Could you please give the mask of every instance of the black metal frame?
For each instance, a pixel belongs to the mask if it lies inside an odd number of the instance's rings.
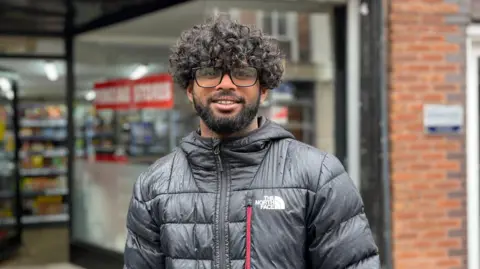
[[[365,210],[368,217],[373,234],[379,247],[381,260],[382,268],[392,268],[391,223],[391,201],[389,160],[388,113],[387,107],[388,99],[387,85],[386,42],[385,32],[386,22],[384,1],[372,0],[361,0],[362,4],[368,5],[368,13],[361,16],[361,46],[361,79],[360,83],[361,113],[362,124],[361,133],[361,191],[364,200]]]
[[[55,55],[47,54],[43,55],[25,54],[8,54],[0,53],[0,58],[5,59],[35,59],[54,60],[64,60],[66,56],[62,55]]]
[[[15,78],[12,82],[12,89],[14,96],[12,104],[12,109],[14,112],[13,121],[15,133],[14,132],[15,142],[14,165],[15,165],[14,176],[16,179],[20,179],[19,168],[19,150],[20,140],[18,132],[19,128],[19,121],[18,114],[16,113],[18,106],[18,82]],[[17,238],[15,242],[15,247],[19,247],[22,241],[23,227],[21,221],[22,205],[20,187],[20,180],[15,180],[15,202],[16,208]]]
[[[74,170],[75,148],[75,129],[73,119],[73,108],[75,93],[74,59],[74,39],[73,26],[75,13],[72,0],[65,0],[65,4],[67,5],[67,17],[65,23],[65,42],[66,78],[66,85],[67,91],[66,95],[67,115],[67,137],[69,137],[67,144],[68,155],[67,162],[67,174],[69,195],[67,197],[67,202],[69,206],[69,220],[68,224],[69,232],[69,244],[71,245],[73,234],[73,213],[72,198],[74,195],[73,182]]]
[[[94,30],[108,26],[124,21],[144,15],[176,5],[182,3],[190,1],[188,0],[163,0],[161,1],[152,1],[148,3],[136,5],[104,16],[82,25],[73,29],[75,35],[76,35]]]
[[[3,261],[11,257],[17,253],[21,245],[22,239],[23,226],[21,224],[21,212],[22,208],[21,204],[20,187],[20,181],[16,180],[15,183],[15,196],[13,197],[15,201],[15,218],[16,224],[14,225],[16,234],[14,237],[8,238],[4,241],[0,241],[0,261]],[[15,178],[19,178],[19,167],[18,169],[19,151],[18,146],[20,141],[17,130],[19,126],[17,113],[14,112],[17,111],[18,100],[17,96],[18,90],[18,81],[12,77],[6,78],[9,80],[12,86],[14,97],[11,103],[12,110],[14,111],[13,117],[13,121],[14,136],[15,146],[13,162],[14,162],[13,177]]]
[[[348,91],[347,86],[347,80],[348,76],[347,71],[347,60],[346,56],[347,46],[347,10],[346,6],[336,6],[333,11],[333,29],[334,41],[335,71],[336,69],[335,78],[335,139],[335,154],[347,169],[347,132],[348,134],[347,125],[347,95]]]

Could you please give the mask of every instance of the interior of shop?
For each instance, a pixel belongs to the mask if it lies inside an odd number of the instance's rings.
[[[169,50],[181,32],[217,12],[226,12],[242,23],[255,24],[266,32],[277,37],[287,57],[285,79],[277,89],[272,89],[267,100],[260,109],[261,114],[282,125],[300,140],[333,153],[338,153],[345,142],[334,138],[336,130],[345,124],[345,118],[339,118],[335,104],[340,93],[345,92],[344,84],[336,82],[336,76],[342,72],[336,65],[335,34],[333,5],[306,2],[302,5],[287,2],[249,1],[189,1],[147,15],[79,35],[75,38],[74,47],[75,94],[73,111],[74,125],[74,163],[71,171],[67,165],[68,145],[66,88],[67,84],[65,59],[50,56],[64,53],[63,41],[59,38],[29,37],[2,37],[3,50],[38,55],[36,59],[0,59],[0,185],[0,242],[10,240],[6,245],[23,245],[28,247],[48,234],[57,243],[48,251],[62,263],[69,257],[58,254],[70,249],[70,260],[87,268],[97,268],[91,257],[99,257],[103,264],[120,264],[126,236],[125,220],[133,184],[140,173],[159,158],[167,154],[180,143],[182,137],[197,128],[198,119],[183,91],[175,85],[168,74],[168,60]],[[19,233],[31,233],[20,240]]]

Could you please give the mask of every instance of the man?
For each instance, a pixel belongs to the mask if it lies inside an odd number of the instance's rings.
[[[200,268],[225,269],[346,269],[376,269],[380,267],[377,248],[373,240],[360,195],[338,159],[331,155],[295,140],[292,134],[267,119],[257,116],[258,107],[266,98],[269,90],[279,85],[283,72],[283,59],[276,43],[260,31],[231,21],[223,16],[214,18],[183,33],[170,58],[171,71],[175,81],[184,88],[201,120],[199,129],[186,137],[174,152],[160,159],[139,177],[135,185],[127,220],[128,234],[125,252],[125,269],[196,269]]]

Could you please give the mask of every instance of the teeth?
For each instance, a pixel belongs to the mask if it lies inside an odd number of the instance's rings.
[[[234,102],[232,101],[218,101],[219,104],[226,104],[224,105],[234,104]]]

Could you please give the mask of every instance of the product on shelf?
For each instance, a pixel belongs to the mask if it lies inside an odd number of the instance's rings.
[[[55,139],[62,139],[66,138],[67,134],[67,133],[66,129],[62,129],[50,127],[21,127],[19,133],[21,137],[41,137]]]
[[[0,203],[0,218],[5,218],[12,217],[13,215],[13,201],[7,200],[5,200]]]
[[[43,196],[32,199],[24,199],[24,213],[27,215],[41,216],[48,215],[54,215],[63,214],[68,211],[68,206],[64,202],[63,196]]]
[[[44,119],[61,119],[66,117],[66,107],[63,105],[35,105],[32,107],[28,107],[24,109],[24,118],[27,119],[35,120]]]
[[[6,109],[2,106],[0,108],[0,141],[4,140],[5,135],[7,128],[7,117],[8,117]]]
[[[39,191],[57,189],[65,189],[67,185],[66,182],[67,181],[65,176],[59,176],[55,178],[47,177],[24,177],[21,186],[22,191]]]
[[[40,155],[31,155],[25,157],[21,159],[20,166],[23,169],[47,168],[56,169],[63,169],[66,167],[67,161],[67,156],[53,157],[45,158],[44,156]]]

